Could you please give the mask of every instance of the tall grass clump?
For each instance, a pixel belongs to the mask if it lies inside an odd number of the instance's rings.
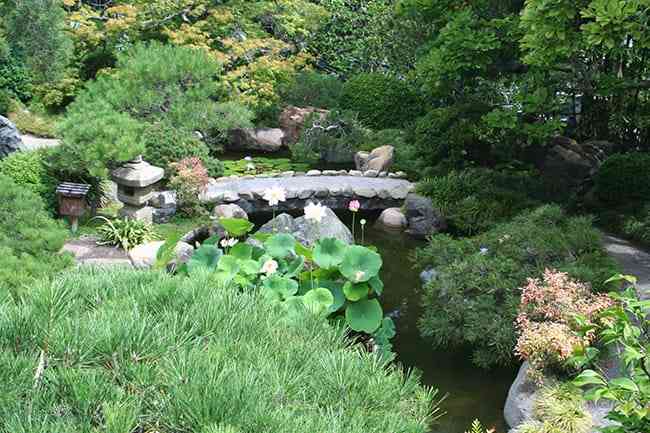
[[[38,284],[19,301],[6,298],[0,304],[0,379],[5,385],[0,402],[0,432],[78,432],[101,431],[120,433],[138,431],[179,432],[338,432],[353,433],[380,432],[426,432],[436,413],[435,392],[421,387],[415,377],[371,354],[353,347],[343,331],[308,313],[288,317],[281,307],[268,302],[254,290],[243,293],[233,288],[215,288],[206,272],[185,279],[161,273],[123,269],[103,270],[90,268],[72,271],[51,283]]]

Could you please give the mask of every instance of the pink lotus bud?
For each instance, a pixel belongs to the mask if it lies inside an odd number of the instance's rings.
[[[360,204],[358,200],[353,200],[349,202],[349,206],[348,207],[351,212],[358,212],[358,211],[360,208]]]

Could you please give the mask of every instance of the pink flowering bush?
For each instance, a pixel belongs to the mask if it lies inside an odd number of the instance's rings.
[[[177,163],[169,164],[174,172],[169,184],[177,193],[180,211],[188,215],[194,215],[202,213],[204,211],[201,207],[199,199],[199,195],[209,182],[209,177],[208,172],[201,159],[197,157],[189,157],[183,159]]]
[[[527,285],[521,289],[522,295],[516,325],[519,335],[515,352],[521,359],[529,361],[531,374],[536,380],[541,381],[545,370],[565,370],[566,362],[577,348],[584,348],[592,343],[595,335],[588,333],[582,337],[577,333],[579,326],[577,319],[579,317],[582,325],[592,323],[597,320],[598,314],[612,305],[612,300],[607,296],[592,293],[591,288],[588,284],[573,280],[565,273],[547,269],[543,275],[543,279],[528,279]]]

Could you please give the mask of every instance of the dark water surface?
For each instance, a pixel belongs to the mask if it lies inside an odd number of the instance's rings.
[[[503,416],[503,408],[509,387],[517,373],[516,368],[484,370],[472,365],[470,352],[455,349],[433,348],[430,343],[420,337],[417,327],[417,321],[420,314],[420,293],[421,283],[410,257],[415,248],[423,246],[424,242],[415,240],[403,233],[374,228],[377,213],[360,213],[356,219],[356,233],[357,243],[361,243],[360,218],[368,220],[364,234],[364,244],[376,246],[383,259],[381,275],[386,287],[380,301],[385,313],[399,310],[398,317],[394,319],[397,326],[397,336],[393,339],[394,349],[397,354],[397,360],[409,369],[420,370],[423,384],[438,389],[441,396],[447,396],[440,408],[445,413],[432,428],[431,433],[463,433],[468,430],[473,420],[479,418],[485,427],[495,427],[497,432],[506,433],[507,429]],[[343,222],[351,227],[351,214],[347,212],[336,212]],[[262,223],[271,219],[271,215],[258,215],[253,218],[256,223]]]

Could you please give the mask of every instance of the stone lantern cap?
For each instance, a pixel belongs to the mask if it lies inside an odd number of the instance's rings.
[[[135,188],[143,188],[151,185],[161,180],[164,176],[164,169],[156,166],[151,165],[145,161],[144,162],[140,155],[139,157],[123,165],[112,172],[112,178],[118,185]]]

